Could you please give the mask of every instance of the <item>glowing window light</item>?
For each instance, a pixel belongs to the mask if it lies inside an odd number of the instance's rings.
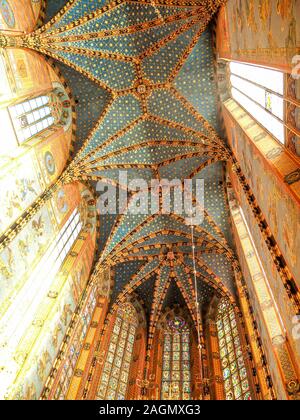
[[[0,109],[0,116],[1,138],[1,150],[0,154],[3,156],[5,155],[9,155],[17,148],[18,144],[16,136],[7,108],[3,108],[5,109]]]
[[[265,68],[247,64],[234,62],[230,62],[230,69],[232,74],[243,77],[243,78],[260,85],[281,95],[285,94],[284,93],[284,77],[283,73],[275,70]]]
[[[125,304],[123,307],[119,308],[110,338],[109,347],[104,362],[103,370],[101,376],[97,392],[97,400],[125,400],[127,388],[129,378],[129,374],[137,326],[137,317],[134,308],[129,304]]]
[[[69,252],[82,227],[80,216],[76,208],[65,225],[58,234],[32,273],[22,289],[13,301],[9,308],[0,321],[0,343],[5,344],[8,353],[12,355],[21,339],[27,329],[34,319],[35,314],[42,300],[48,293],[65,257]],[[69,226],[76,235],[75,240],[72,235],[68,234]],[[1,372],[0,374],[0,383],[1,381]]]
[[[279,121],[272,115],[265,111],[261,108],[254,102],[246,96],[234,88],[232,90],[232,97],[244,108],[262,125],[272,134],[284,145],[285,139],[285,132],[283,123]]]
[[[17,135],[20,144],[54,124],[54,120],[51,109],[49,106],[49,97],[45,95],[8,107]]]
[[[235,313],[233,308],[229,301],[225,298],[220,301],[218,306],[217,317],[217,329],[221,363],[224,383],[224,387],[226,400],[251,400],[250,389],[243,355]]]
[[[168,322],[168,328],[164,335],[163,359],[161,393],[161,399],[166,400],[170,399],[177,400],[191,400],[191,384],[190,361],[190,332],[185,320],[179,317],[175,317]]]
[[[232,87],[232,97],[243,107],[263,126],[284,145],[285,140],[285,128],[283,123],[284,117],[284,102],[283,98],[284,88],[284,74],[278,71],[241,63],[231,62],[230,65],[231,75],[230,79]]]
[[[252,99],[263,107],[271,112],[283,121],[284,115],[284,103],[283,98],[269,92],[268,92],[263,88],[252,84],[252,83],[239,78],[239,77],[232,75],[231,78],[231,82],[232,86],[241,91],[247,96]]]

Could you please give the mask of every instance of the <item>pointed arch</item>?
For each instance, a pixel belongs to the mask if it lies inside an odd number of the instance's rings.
[[[98,380],[95,398],[99,400],[102,399],[133,399],[138,396],[139,390],[135,375],[142,376],[143,366],[146,348],[146,324],[144,312],[142,307],[138,300],[133,296],[118,307],[107,320],[107,327],[101,343],[101,359],[100,363],[101,367],[97,373]]]

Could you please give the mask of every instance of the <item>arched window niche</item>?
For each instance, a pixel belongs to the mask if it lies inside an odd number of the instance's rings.
[[[126,302],[119,307],[113,317],[106,333],[107,341],[104,345],[105,349],[101,352],[104,356],[102,370],[97,390],[96,400],[125,400],[126,398],[129,382],[129,376],[132,360],[133,362],[133,350],[139,323],[137,311],[132,303]]]
[[[86,290],[86,294],[76,322],[74,326],[73,330],[69,336],[69,341],[66,336],[60,348],[60,358],[55,361],[53,366],[55,374],[52,389],[47,387],[47,381],[45,387],[45,388],[49,389],[51,397],[46,399],[42,393],[42,399],[61,400],[67,399],[67,395],[69,390],[72,379],[76,373],[76,365],[86,338],[89,328],[91,328],[91,321],[97,304],[98,292],[98,288],[97,284],[94,284]],[[51,372],[47,380],[52,381]]]
[[[217,335],[218,339],[219,351],[225,396],[225,400],[252,400],[247,368],[246,367],[245,352],[243,349],[243,344],[241,340],[238,322],[234,307],[227,298],[224,298],[219,301],[216,311],[215,319]]]
[[[190,350],[190,329],[186,321],[183,317],[175,315],[166,321],[166,329],[163,336],[163,350],[162,373],[161,400],[166,400],[187,400],[191,399],[191,372],[190,361],[191,357]]]
[[[151,360],[150,367],[150,376],[155,384],[153,390],[149,392],[150,399],[161,400],[191,400],[198,397],[198,386],[200,375],[199,352],[197,346],[196,332],[188,310],[185,306],[181,307],[176,305],[173,307],[168,307],[164,309],[158,323],[154,334]]]

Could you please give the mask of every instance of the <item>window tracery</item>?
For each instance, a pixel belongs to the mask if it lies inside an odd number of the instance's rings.
[[[284,145],[285,141],[284,108],[284,75],[282,72],[243,63],[231,62],[230,67],[231,76],[230,77],[232,97],[244,108],[262,125],[276,138]]]
[[[13,122],[19,144],[23,143],[35,135],[50,127],[54,124],[54,119],[50,105],[50,99],[48,95],[43,95],[9,107],[9,112]]]
[[[191,397],[191,384],[190,361],[190,331],[186,322],[182,317],[175,317],[167,321],[167,328],[164,334],[163,353],[162,382],[161,395],[161,399],[166,400],[170,399],[177,400],[189,400]]]
[[[247,372],[244,360],[234,308],[227,299],[223,299],[219,304],[217,314],[217,327],[221,364],[223,376],[226,400],[250,400],[251,398],[249,383],[247,377]]]
[[[24,101],[11,105],[7,109],[9,120],[11,123],[19,146],[48,129],[55,126],[63,126],[65,131],[70,127],[72,116],[70,99],[69,99],[68,95],[61,84],[57,82],[53,82],[53,90],[37,97],[29,98]]]
[[[115,400],[113,399],[121,400],[125,399],[128,383],[130,367],[132,359],[133,349],[138,322],[136,312],[133,306],[128,303],[118,309],[114,325],[110,337],[110,341],[103,368],[97,394],[97,399],[102,400],[102,399]]]

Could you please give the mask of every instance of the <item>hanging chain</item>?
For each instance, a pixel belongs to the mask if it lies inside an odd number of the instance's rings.
[[[193,269],[194,280],[195,298],[196,302],[197,320],[197,328],[198,342],[198,346],[200,355],[201,357],[201,349],[202,347],[201,342],[200,321],[199,304],[198,297],[197,278],[197,274],[195,256],[195,250],[194,229],[194,225],[191,225],[192,246]]]

